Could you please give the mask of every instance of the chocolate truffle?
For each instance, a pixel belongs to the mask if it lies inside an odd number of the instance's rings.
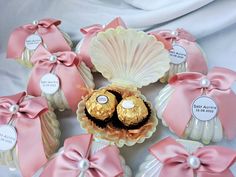
[[[148,106],[142,99],[135,96],[130,96],[125,98],[118,104],[117,109],[117,116],[119,121],[126,127],[130,128],[135,127],[141,123],[143,123],[149,116],[149,108]]]
[[[116,108],[117,102],[115,95],[108,91],[104,89],[102,89],[94,92],[87,101],[86,104],[86,110],[89,115],[88,117],[91,119],[92,119],[97,123],[99,124],[100,122],[102,125],[103,121],[105,123],[113,116],[113,112],[114,114]]]

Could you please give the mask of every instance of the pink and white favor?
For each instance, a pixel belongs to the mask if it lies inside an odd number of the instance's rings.
[[[204,52],[201,47],[197,43],[195,38],[188,32],[183,29],[176,29],[175,31],[169,30],[162,30],[151,32],[150,33],[150,34],[155,36],[158,40],[162,42],[169,51],[169,56],[171,61],[170,64],[170,68],[163,78],[159,80],[164,83],[168,81],[171,77],[177,73],[184,72],[199,72],[205,74],[206,74],[208,70],[206,60],[206,56]]]
[[[61,21],[56,19],[48,18],[49,19],[44,19],[37,21],[33,21],[32,24],[28,24],[18,27],[14,30],[10,36],[8,44],[7,53],[7,57],[10,58],[16,59],[23,65],[27,67],[32,67],[33,63],[31,60],[31,57],[39,45],[41,45],[48,49],[50,52],[65,51],[71,50],[72,44],[72,42],[69,36],[69,35],[62,31],[58,28],[58,25],[60,25]]]
[[[23,177],[31,177],[45,162],[46,164],[48,158],[56,151],[59,146],[60,131],[59,127],[59,123],[54,112],[49,109],[47,102],[44,97],[33,97],[29,96],[24,92],[14,95],[10,96],[0,97],[0,165],[8,166],[10,170],[16,169],[20,171]]]
[[[206,75],[200,73],[192,72],[181,73],[177,74],[171,78],[168,85],[162,89],[156,99],[156,108],[158,116],[162,121],[162,123],[179,136],[186,138],[190,138],[194,140],[200,140],[207,145],[210,141],[217,142],[221,141],[224,136],[229,139],[236,137],[236,111],[235,107],[236,101],[236,95],[231,86],[236,82],[236,72],[225,68],[215,67]]]
[[[27,90],[29,94],[36,96],[44,96],[51,104],[53,108],[58,109],[62,111],[66,109],[71,109],[74,111],[76,110],[78,102],[80,101],[83,96],[85,96],[90,88],[94,88],[93,77],[91,73],[89,68],[81,61],[77,54],[71,51],[67,51],[52,53],[47,50],[40,45],[34,53],[31,59],[34,65],[33,69],[31,73],[29,81]]]
[[[54,155],[54,157],[34,176],[47,177],[93,177],[131,177],[131,171],[129,167],[125,163],[124,158],[120,155],[119,150],[117,147],[109,145],[109,143],[105,142],[97,142],[93,140],[93,136],[89,134],[84,134],[82,135],[76,136],[66,139],[64,143],[64,147],[60,149],[58,153]]]
[[[204,147],[201,143],[196,142],[187,140],[175,140],[170,137],[168,137],[151,146],[149,149],[150,154],[149,154],[141,165],[138,173],[135,177],[234,177],[233,171],[231,173],[230,167],[235,163],[236,155],[236,151],[231,149],[218,146],[208,146]]]

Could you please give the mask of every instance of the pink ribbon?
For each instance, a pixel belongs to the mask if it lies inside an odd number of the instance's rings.
[[[34,34],[36,31],[40,37],[41,37],[43,41],[47,46],[48,50],[52,52],[63,51],[70,51],[71,49],[70,47],[57,27],[61,22],[61,21],[54,19],[42,19],[36,24],[29,24],[22,26],[19,27],[14,30],[9,39],[7,53],[7,57],[10,58],[20,58],[25,47],[25,41],[28,36]]]
[[[64,146],[64,151],[58,155],[48,163],[44,170],[40,176],[41,177],[76,177],[83,173],[84,173],[86,177],[115,177],[119,176],[123,174],[123,170],[120,161],[119,154],[119,150],[114,146],[108,146],[100,150],[94,154],[91,153],[91,148],[93,139],[93,135],[87,134],[86,135],[82,135],[69,138],[65,141]],[[86,164],[81,166],[82,161],[88,162]]]
[[[194,177],[194,174],[197,174],[198,177],[235,177],[232,173],[229,168],[235,161],[236,155],[236,151],[222,147],[216,146],[208,146],[200,148],[195,152],[191,154],[185,150],[183,146],[170,137],[167,137],[149,148],[149,150],[159,161],[163,163],[163,165],[159,177]],[[188,160],[189,156],[194,156],[200,160],[200,164],[198,168],[194,169],[189,165]]]
[[[79,72],[77,67],[80,61],[76,53],[69,51],[63,52],[59,52],[51,54],[51,53],[41,46],[34,52],[32,57],[32,61],[35,65],[32,71],[29,81],[27,90],[29,94],[36,96],[40,96],[42,92],[40,88],[40,80],[45,74],[53,72],[56,76],[57,75],[60,81],[60,86],[65,96],[70,107],[74,111],[76,111],[78,102],[81,100],[82,96],[86,95],[87,91],[85,90],[86,86]],[[55,55],[57,58],[55,62],[49,60],[52,55]]]
[[[172,48],[172,42],[175,41],[175,44],[182,46],[187,52],[187,68],[189,72],[199,72],[205,74],[207,73],[208,69],[205,59],[205,58],[200,48],[196,45],[194,36],[193,36],[188,32],[183,29],[177,29],[175,34],[170,30],[163,30],[151,32],[148,34],[151,34],[155,36],[159,41],[163,42],[164,45],[166,49],[171,50]]]
[[[31,177],[47,160],[45,154],[42,140],[41,129],[40,117],[39,116],[43,113],[48,110],[47,101],[41,97],[37,97],[29,99],[25,99],[27,93],[23,92],[12,96],[0,97],[0,124],[3,125],[7,124],[12,118],[15,122],[15,126],[17,133],[18,138],[17,142],[19,166],[20,166],[21,172],[24,177]],[[20,107],[16,113],[13,113],[9,110],[12,105],[17,105]]]
[[[174,91],[171,97],[163,114],[164,119],[169,126],[178,136],[182,136],[189,121],[192,115],[191,110],[191,105],[194,100],[198,97],[202,95],[203,91],[205,91],[205,94],[210,97],[213,98],[218,106],[218,117],[221,122],[226,136],[231,140],[236,134],[236,126],[235,111],[236,97],[235,93],[231,90],[231,86],[236,79],[236,72],[230,70],[225,68],[216,67],[210,71],[208,75],[204,75],[200,73],[183,73],[177,74],[171,78],[169,82],[170,86],[174,89]],[[210,85],[206,88],[201,87],[201,80],[206,78],[210,81]],[[180,121],[176,121],[177,118]]]
[[[93,68],[93,63],[92,65],[91,59],[88,52],[89,47],[90,43],[90,42],[94,36],[96,36],[98,32],[104,31],[110,28],[115,28],[119,26],[126,28],[126,26],[120,17],[117,17],[108,24],[104,26],[97,24],[90,26],[82,28],[80,30],[85,36],[84,35],[83,41],[80,48],[79,55],[80,55],[82,59],[86,64],[89,68]]]

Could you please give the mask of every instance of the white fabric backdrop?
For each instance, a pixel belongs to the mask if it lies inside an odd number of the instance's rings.
[[[62,20],[61,28],[70,34],[75,43],[81,39],[81,34],[79,30],[81,27],[95,23],[105,24],[117,16],[121,16],[129,27],[147,30],[152,30],[156,28],[167,28],[174,29],[180,27],[185,28],[197,37],[198,41],[208,56],[208,67],[221,66],[236,70],[236,0],[230,0],[161,0],[99,0],[44,0],[38,1],[26,0],[22,1],[16,0],[0,0],[0,92],[0,96],[13,94],[21,91],[25,89],[27,82],[29,71],[12,60],[6,60],[5,56],[5,52],[9,35],[13,28],[23,24],[31,22],[36,19],[47,17],[57,18]],[[157,132],[153,135],[151,139],[147,140],[142,144],[135,145],[134,147],[125,147],[121,149],[121,152],[132,169],[134,174],[137,172],[138,167],[147,153],[147,149],[150,145],[164,137],[171,134],[168,129],[163,127],[160,122]],[[62,136],[62,142],[67,137],[79,134],[83,132],[77,122],[73,113],[67,111],[62,113],[56,112],[61,122]],[[146,96],[152,101],[157,94],[162,85],[157,83],[141,89]],[[5,167],[0,167],[0,176],[5,177],[17,177],[20,175],[16,172],[9,172]],[[236,140],[232,141],[228,141],[224,140],[220,145],[231,147],[236,149]],[[95,76],[97,87],[107,83],[98,73]]]

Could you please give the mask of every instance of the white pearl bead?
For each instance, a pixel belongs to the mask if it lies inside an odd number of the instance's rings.
[[[175,36],[178,36],[178,32],[176,31],[172,31],[171,34]]]
[[[198,169],[200,167],[201,163],[199,158],[195,156],[189,156],[187,161],[190,168],[191,167],[193,169]]]
[[[207,78],[205,78],[201,80],[201,83],[200,83],[203,88],[205,88],[209,87],[211,83],[210,82]]]
[[[36,20],[35,20],[31,23],[34,25],[38,25],[38,21]]]
[[[19,106],[15,104],[13,106],[12,104],[9,108],[9,111],[14,114],[18,112],[19,108]]]
[[[51,55],[49,58],[50,61],[52,62],[56,62],[57,60],[57,56],[55,55]]]
[[[78,168],[82,171],[86,171],[89,167],[90,165],[88,160],[86,159],[82,159],[78,164]]]

